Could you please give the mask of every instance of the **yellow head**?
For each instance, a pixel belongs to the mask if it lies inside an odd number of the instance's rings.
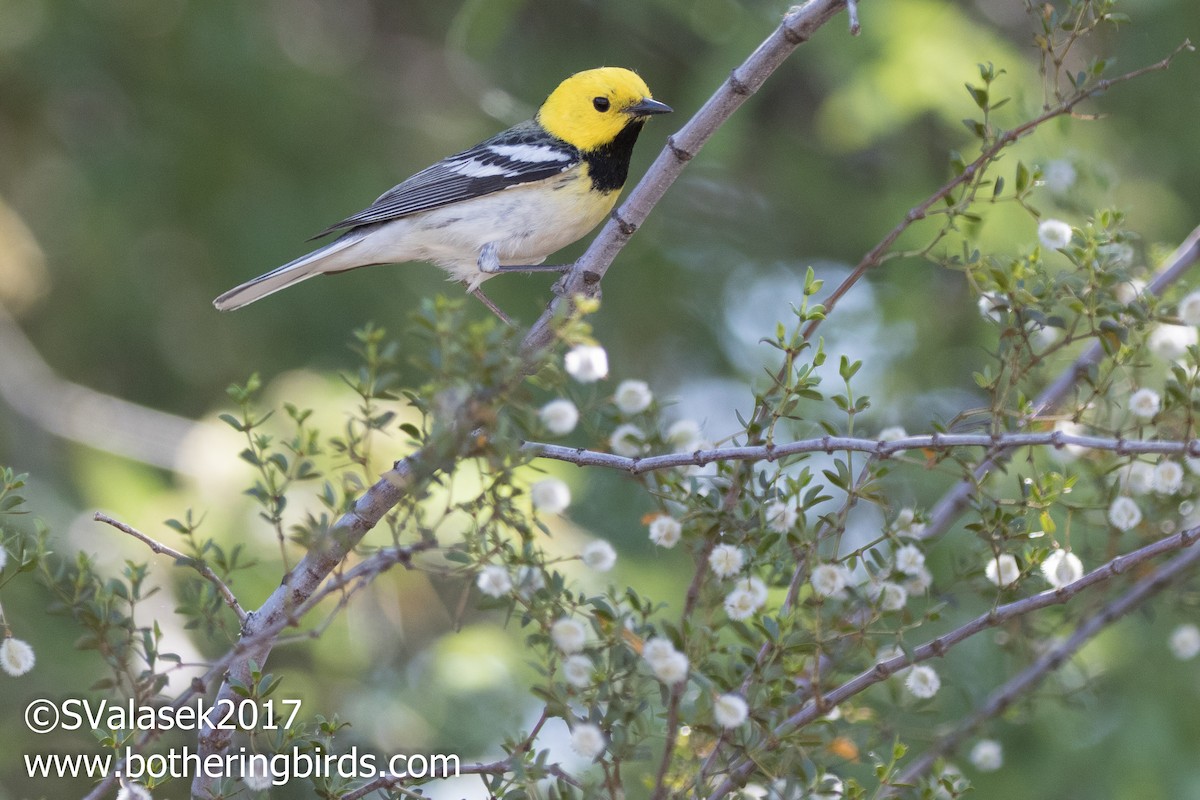
[[[669,107],[653,99],[645,82],[635,73],[624,68],[603,67],[577,73],[563,81],[549,96],[538,111],[537,120],[548,132],[585,152],[610,144],[631,122],[641,122],[648,115],[671,112]]]

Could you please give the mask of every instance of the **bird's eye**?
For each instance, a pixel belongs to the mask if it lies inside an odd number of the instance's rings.
[[[607,112],[610,107],[610,102],[608,98],[603,96],[598,96],[593,99],[593,107],[599,112]]]

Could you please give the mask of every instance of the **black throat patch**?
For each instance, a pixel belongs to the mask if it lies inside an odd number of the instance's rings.
[[[622,188],[627,178],[633,148],[644,124],[645,119],[634,119],[609,143],[591,151],[582,153],[583,160],[587,163],[589,175],[594,189],[603,192],[617,191]]]

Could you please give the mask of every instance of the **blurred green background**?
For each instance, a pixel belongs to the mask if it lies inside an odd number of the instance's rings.
[[[335,427],[351,401],[330,375],[350,365],[349,333],[370,319],[398,334],[423,295],[460,292],[431,265],[386,267],[313,280],[237,312],[219,315],[210,304],[217,293],[306,252],[305,238],[364,206],[407,175],[522,119],[570,72],[607,63],[636,69],[676,114],[651,121],[638,146],[632,176],[639,176],[663,142],[773,28],[787,4],[749,0],[264,0],[0,0],[0,301],[17,326],[0,325],[0,462],[33,474],[33,509],[55,529],[60,553],[81,547],[110,559],[150,557],[87,520],[97,507],[164,537],[161,521],[190,507],[214,512],[213,534],[246,541],[270,560],[276,544],[236,494],[245,485],[235,439],[183,424],[226,409],[225,386],[259,370],[271,386],[268,397],[316,406]],[[1008,70],[997,91],[1014,97],[997,122],[1010,126],[1038,111],[1044,98],[1022,0],[869,2],[862,4],[863,35],[852,39],[839,17],[799,51],[702,151],[610,271],[596,330],[613,363],[613,378],[641,377],[716,440],[730,433],[769,352],[757,343],[787,311],[810,263],[831,283],[948,176],[948,150],[973,148],[960,120],[976,111],[963,87],[986,61]],[[385,751],[441,747],[471,758],[495,753],[496,736],[529,711],[526,667],[515,638],[482,624],[442,639],[458,596],[413,576],[397,576],[360,603],[317,644],[278,652],[272,661],[300,695],[321,675],[323,705],[305,710],[356,719],[356,733]],[[1169,618],[1124,624],[1088,652],[1108,688],[1068,711],[1054,701],[992,731],[1007,747],[1007,769],[975,778],[980,797],[1200,798],[1196,668],[1164,658]],[[1019,147],[1009,162],[1068,165],[1075,181],[1039,193],[1041,211],[1079,225],[1093,207],[1123,207],[1146,248],[1174,245],[1200,221],[1200,59],[1186,54],[1169,70],[1121,87],[1083,109],[1102,118],[1055,121]],[[969,375],[983,361],[989,334],[961,275],[909,259],[894,262],[855,290],[824,330],[829,351],[867,360],[860,388],[874,398],[873,427],[903,423],[913,432],[979,403]],[[23,779],[13,754],[46,745],[86,750],[81,738],[53,742],[28,735],[16,716],[30,698],[84,689],[100,666],[70,649],[75,630],[43,612],[47,597],[27,579],[0,594],[15,633],[35,645],[40,666],[24,678],[0,680],[0,798],[77,796],[85,783],[50,787]],[[563,471],[578,498],[557,547],[602,535],[626,555],[612,578],[677,599],[689,567],[682,552],[652,554],[639,518],[651,507],[623,479]],[[1090,43],[1092,54],[1112,54],[1116,73],[1157,61],[1200,29],[1191,0],[1145,0],[1127,7],[1133,23]],[[1010,208],[996,208],[970,234],[983,249],[1015,254],[1035,243],[1035,220]],[[489,295],[519,320],[532,321],[548,299],[549,276],[507,276],[489,283]],[[964,677],[944,710],[967,706],[999,681],[982,651],[946,669]],[[26,349],[24,339],[66,381],[174,415],[161,418],[64,394]],[[145,465],[59,436],[81,429],[100,436],[134,427]],[[270,592],[279,574],[264,569],[243,586],[250,606]],[[942,484],[914,483],[900,502],[930,503]],[[381,618],[397,632],[374,641]]]

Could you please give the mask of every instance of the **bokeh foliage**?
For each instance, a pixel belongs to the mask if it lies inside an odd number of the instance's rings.
[[[2,0],[0,18],[0,295],[50,365],[72,381],[191,418],[230,410],[224,387],[258,371],[271,398],[302,399],[335,427],[357,400],[332,374],[347,367],[350,332],[369,320],[400,329],[423,297],[456,290],[433,267],[380,268],[312,282],[236,314],[220,315],[208,304],[217,292],[301,253],[305,238],[433,160],[525,117],[565,73],[604,63],[635,67],[680,117],[692,111],[777,20],[783,4],[732,0],[575,2],[238,2],[166,0]],[[1043,102],[1022,1],[863,3],[864,34],[853,40],[835,23],[802,49],[702,152],[620,259],[594,322],[620,377],[644,377],[716,439],[734,427],[727,398],[760,369],[764,315],[786,316],[786,302],[764,308],[762,291],[801,280],[809,263],[830,283],[949,173],[947,151],[972,145],[960,120],[976,110],[961,84],[977,79],[979,61],[1002,67],[1013,120]],[[446,638],[462,588],[400,575],[387,598],[367,597],[310,648],[279,651],[271,665],[338,697],[346,714],[414,743],[468,752],[491,742],[472,708],[521,714],[525,665],[519,644],[482,615]],[[1178,797],[1196,793],[1196,721],[1179,697],[1195,695],[1195,677],[1161,657],[1162,680],[1147,684],[1140,653],[1163,653],[1164,628],[1151,620],[1105,636],[1087,658],[1121,694],[1080,694],[1089,714],[1075,717],[1056,704],[1008,748],[1010,769],[977,782],[984,795]],[[1200,198],[1198,71],[1194,57],[1087,106],[1102,119],[1054,122],[1013,153],[1030,163],[1071,162],[1080,176],[1072,193],[1039,197],[1041,209],[1080,225],[1093,207],[1123,207],[1145,250],[1172,245],[1195,225]],[[914,259],[890,263],[828,332],[830,352],[867,360],[875,426],[901,422],[914,431],[982,400],[970,377],[989,335],[961,273]],[[194,506],[253,553],[278,554],[268,528],[250,528],[251,506],[230,508],[228,492],[242,489],[229,440],[198,447],[206,477],[189,482],[57,439],[7,410],[0,415],[0,461],[34,475],[28,493],[62,539],[55,549],[118,553],[102,567],[119,574],[124,559],[147,555],[78,519],[94,507],[110,508],[148,530]],[[626,479],[593,474],[575,487],[574,524],[616,543],[624,555],[619,579],[680,594],[687,560],[649,546]],[[2,597],[9,618],[36,622],[40,668],[0,702],[5,719],[52,686],[87,684],[104,673],[100,664],[74,655],[67,627],[42,615],[49,597],[16,583]],[[1159,59],[1199,28],[1186,0],[1157,0],[1130,6],[1131,25],[1088,45],[1124,71]],[[1018,209],[997,207],[968,232],[980,246],[1010,252],[1034,246],[1034,222]],[[512,276],[491,282],[496,302],[528,322],[548,298],[548,278]],[[632,170],[638,175],[678,118],[648,128]],[[242,572],[248,603],[265,596],[277,576]],[[0,799],[45,791],[0,773]],[[15,725],[0,732],[0,751],[29,746],[25,732]],[[359,633],[382,618],[394,623],[395,635],[367,641]],[[384,463],[405,445],[400,435],[374,447]],[[927,503],[942,486],[911,486],[910,502]]]

